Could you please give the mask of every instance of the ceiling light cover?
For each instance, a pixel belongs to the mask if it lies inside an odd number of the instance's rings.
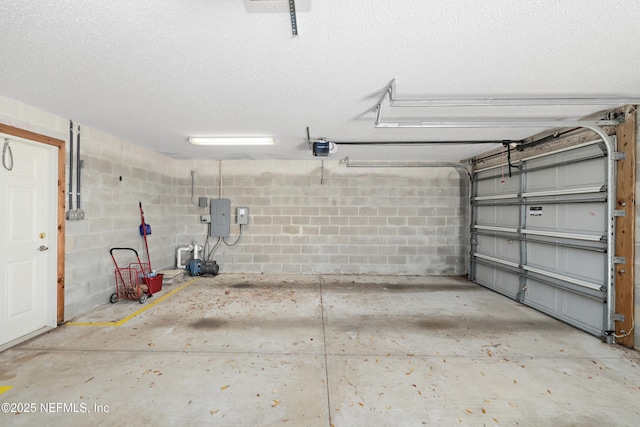
[[[274,145],[275,141],[273,137],[189,137],[188,140],[191,144],[198,145]]]

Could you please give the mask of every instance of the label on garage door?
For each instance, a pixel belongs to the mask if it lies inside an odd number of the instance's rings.
[[[532,216],[542,216],[542,206],[530,206],[529,209],[529,215]]]

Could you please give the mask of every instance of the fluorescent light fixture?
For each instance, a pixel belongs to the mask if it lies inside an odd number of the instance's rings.
[[[274,145],[275,141],[273,137],[189,137],[188,140],[191,144],[198,145]]]

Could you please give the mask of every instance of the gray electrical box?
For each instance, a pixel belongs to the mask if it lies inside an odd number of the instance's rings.
[[[227,238],[230,237],[230,199],[210,199],[210,211],[211,215],[210,236],[213,237],[223,237]]]
[[[247,225],[249,221],[249,208],[247,207],[237,207],[236,211],[237,213],[237,224],[242,225]]]

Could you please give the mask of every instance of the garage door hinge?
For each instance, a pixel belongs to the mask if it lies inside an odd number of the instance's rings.
[[[613,160],[623,160],[626,158],[626,154],[625,152],[621,152],[615,151],[617,152],[613,152],[612,155]]]
[[[614,264],[625,264],[626,262],[626,258],[624,257],[616,257],[614,256],[612,260]]]
[[[626,215],[626,211],[624,210],[613,210],[613,216],[616,217],[625,217]]]
[[[625,322],[625,316],[621,314],[616,313],[611,315],[611,320],[615,322]]]

